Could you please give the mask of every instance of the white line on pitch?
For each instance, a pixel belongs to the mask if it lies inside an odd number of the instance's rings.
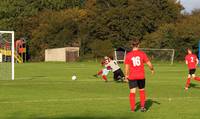
[[[37,100],[33,100],[17,101],[1,101],[0,104],[10,104],[25,103],[39,103],[54,102],[65,102],[80,101],[98,101],[113,100],[128,100],[128,97],[111,97],[109,98],[81,98],[65,99],[51,99],[41,100],[43,99]],[[200,97],[176,97],[172,98],[168,97],[170,98],[166,97],[154,97],[150,98],[147,99],[150,99],[158,101],[161,100],[172,102],[170,101],[179,100],[184,100],[184,99],[188,101],[194,101],[196,99],[198,102],[200,98]]]
[[[54,85],[58,84],[56,85],[62,84],[60,85],[65,84],[69,82],[77,83],[82,82],[105,82],[101,79],[92,79],[92,78],[88,80],[78,80],[80,79],[73,81],[70,79],[63,80],[59,81],[53,80],[37,81],[39,80],[31,81],[23,82],[15,83],[17,82],[12,83],[8,82],[4,83],[5,82],[0,83],[0,85],[3,85],[1,86],[6,85],[49,85],[54,84]],[[147,82],[151,84],[154,83],[170,83],[170,84],[178,81],[176,80],[170,81],[172,80],[166,81],[156,81],[148,79],[149,81]],[[115,82],[112,80],[108,81],[111,82]],[[126,83],[121,83],[124,84],[128,84]]]

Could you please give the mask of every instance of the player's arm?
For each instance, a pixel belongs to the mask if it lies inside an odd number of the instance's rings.
[[[185,63],[188,64],[187,57],[186,55],[185,59]]]
[[[146,54],[144,54],[144,63],[145,61],[151,71],[152,74],[154,74],[154,68],[152,64],[148,58]]]
[[[199,63],[199,61],[197,57],[196,59],[196,65],[200,64]]]
[[[151,62],[149,61],[146,62],[146,63],[151,71],[152,73],[153,75],[154,73],[154,68]]]
[[[129,75],[130,67],[130,65],[129,64],[125,64],[125,78],[127,79]]]

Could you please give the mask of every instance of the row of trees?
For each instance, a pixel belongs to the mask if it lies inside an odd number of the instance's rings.
[[[183,56],[185,47],[195,47],[198,41],[200,20],[200,12],[195,11],[190,15],[185,15],[181,14],[183,7],[174,0],[54,0],[17,0],[19,1],[11,0],[1,2],[0,7],[0,30],[14,30],[16,33],[16,38],[23,37],[27,37],[29,46],[30,46],[31,60],[40,61],[44,59],[44,49],[49,48],[72,46],[81,46],[81,56],[84,58],[99,57],[110,54],[113,50],[113,48],[120,47],[129,47],[130,45],[129,41],[135,37],[141,39],[142,43],[142,47],[163,48],[174,48],[178,51],[176,57]]]

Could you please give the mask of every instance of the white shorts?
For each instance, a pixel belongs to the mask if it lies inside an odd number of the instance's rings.
[[[103,72],[102,75],[109,75],[107,74],[111,71],[105,68],[104,70],[103,68]]]

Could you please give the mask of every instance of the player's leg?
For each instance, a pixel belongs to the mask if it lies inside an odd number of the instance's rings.
[[[140,93],[140,101],[141,111],[144,112],[146,111],[145,104],[146,99],[145,90],[145,79],[141,80],[136,81],[138,82],[138,86]]]
[[[120,80],[123,82],[125,81],[125,76],[122,70],[120,68],[119,74],[121,78]]]
[[[103,71],[104,70],[100,70],[97,74],[98,75],[102,75]]]
[[[199,81],[200,81],[200,77],[194,76],[194,80]]]
[[[194,80],[199,81],[200,81],[200,77],[194,76]]]
[[[104,70],[101,70],[96,74],[92,76],[97,77],[101,75],[102,75],[103,71]]]
[[[103,69],[102,78],[103,80],[107,82],[108,80],[107,81],[107,76],[109,72],[109,70],[105,69]]]
[[[122,81],[126,78],[125,77],[121,69],[116,70],[114,73],[113,71],[114,75],[114,80],[116,81],[120,81],[124,82]]]
[[[200,81],[200,77],[197,77],[195,74],[196,69],[192,69],[192,78],[197,81]]]
[[[136,93],[137,81],[133,80],[129,80],[129,87],[130,91],[129,98],[131,111],[135,111],[135,97]]]
[[[185,90],[188,90],[189,84],[190,86],[191,76],[191,72],[189,70],[189,72],[186,83],[185,88]]]
[[[108,81],[106,75],[102,75],[102,79],[106,82]]]
[[[119,76],[118,71],[114,71],[113,74],[114,74],[113,77],[114,81],[118,81],[118,74]]]
[[[192,77],[194,80],[199,81],[200,81],[200,77],[195,76],[195,74],[193,74]]]

